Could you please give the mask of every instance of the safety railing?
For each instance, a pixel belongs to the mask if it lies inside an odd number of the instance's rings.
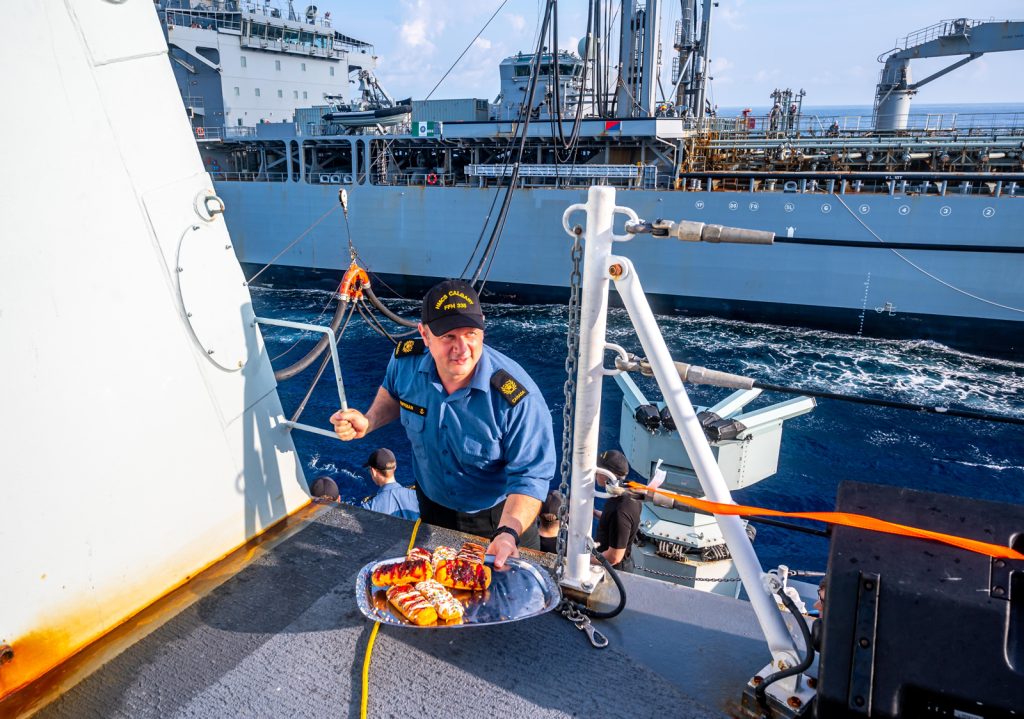
[[[880,131],[874,129],[878,119],[868,115],[828,114],[802,114],[754,115],[706,118],[699,122],[693,119],[684,121],[686,127],[702,134],[714,133],[721,139],[733,137],[772,137],[856,135],[888,136],[924,132],[930,135],[953,132],[973,135],[994,134],[1007,134],[1024,135],[1024,112],[992,113],[964,113],[960,112],[932,113],[908,113],[905,129]]]
[[[301,330],[305,332],[322,333],[328,338],[329,346],[339,400],[339,407],[343,410],[348,409],[336,339],[331,327],[291,321],[260,317],[254,318],[258,324]],[[285,419],[281,424],[290,429],[296,429],[336,439],[335,433],[325,429]]]
[[[274,173],[262,172],[232,171],[211,171],[209,173],[214,181],[266,182],[284,182],[288,180],[288,173],[272,172]]]

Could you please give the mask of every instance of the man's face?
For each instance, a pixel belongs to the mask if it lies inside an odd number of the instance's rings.
[[[435,363],[439,375],[445,385],[454,385],[458,388],[468,385],[482,352],[484,334],[482,330],[470,327],[456,328],[441,336],[435,336],[425,325],[419,324],[421,335]]]

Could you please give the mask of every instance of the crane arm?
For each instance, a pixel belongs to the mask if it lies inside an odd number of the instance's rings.
[[[958,19],[937,24],[908,36],[904,40],[904,48],[892,52],[888,57],[894,60],[914,59],[1018,50],[1024,49],[1024,21],[1008,21],[993,22]]]
[[[921,80],[908,86],[908,89],[915,91],[924,85],[982,56],[982,52],[976,52],[944,68]]]

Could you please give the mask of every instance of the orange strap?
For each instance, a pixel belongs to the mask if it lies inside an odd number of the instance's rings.
[[[641,492],[652,492],[663,495],[710,514],[799,518],[879,532],[932,540],[995,558],[1024,560],[1024,554],[1008,547],[890,522],[865,515],[842,512],[788,512],[741,505],[720,503],[686,496],[660,489],[653,489],[636,482],[627,482],[628,488]]]

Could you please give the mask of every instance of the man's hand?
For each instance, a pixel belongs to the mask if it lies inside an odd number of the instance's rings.
[[[336,412],[331,416],[330,420],[339,439],[346,441],[363,438],[366,434],[369,428],[369,421],[359,410],[350,409],[346,410],[340,410]]]
[[[495,569],[501,569],[505,566],[506,558],[511,557],[518,558],[520,555],[514,539],[510,534],[503,532],[495,537],[490,543],[486,551],[487,554],[495,555],[494,564]]]

